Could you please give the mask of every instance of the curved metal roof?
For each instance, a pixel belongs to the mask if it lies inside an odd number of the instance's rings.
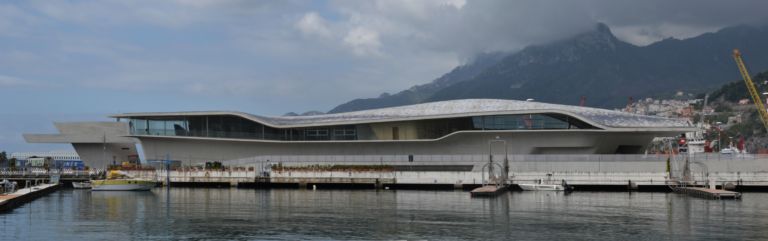
[[[503,114],[520,114],[557,113],[572,116],[602,129],[623,128],[655,128],[689,130],[693,129],[693,125],[686,120],[639,115],[604,109],[554,104],[526,101],[491,99],[460,99],[386,108],[331,114],[303,116],[264,117],[240,112],[218,111],[146,113],[128,113],[111,116],[117,118],[163,116],[223,115],[235,115],[250,119],[267,125],[280,128],[293,127],[340,125],[362,123],[385,122],[411,120]]]

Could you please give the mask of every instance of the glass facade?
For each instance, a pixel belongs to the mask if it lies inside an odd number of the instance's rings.
[[[131,135],[180,136],[220,138],[256,139],[265,140],[290,141],[321,141],[344,140],[380,140],[376,133],[377,125],[385,125],[376,123],[368,124],[346,125],[298,128],[273,128],[235,115],[211,115],[205,116],[147,117],[133,117],[128,120]],[[401,123],[403,127],[391,127],[391,123],[387,124],[387,130],[399,130],[391,136],[400,136],[400,130],[410,129],[416,134],[408,139],[436,139],[458,131],[473,130],[534,130],[557,129],[596,129],[580,120],[565,115],[555,114],[530,114],[528,115],[497,115],[438,119],[420,120]]]
[[[594,127],[579,120],[565,115],[557,114],[530,114],[526,115],[506,115],[482,116],[472,117],[473,125],[475,129],[488,130],[531,130],[554,129],[594,129]]]

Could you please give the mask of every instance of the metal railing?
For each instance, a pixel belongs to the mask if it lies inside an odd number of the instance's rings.
[[[263,155],[233,160],[209,160],[189,159],[192,163],[212,161],[219,161],[226,165],[246,165],[268,161],[272,163],[290,163],[294,162],[305,163],[330,164],[334,163],[395,164],[409,163],[418,164],[478,163],[487,162],[489,155]],[[626,155],[600,154],[550,155],[507,155],[509,162],[664,162],[671,156],[664,154],[648,154]],[[672,156],[679,159],[688,157],[690,161],[728,161],[751,160],[765,160],[768,164],[768,155],[760,154],[733,154],[703,153],[692,155],[683,154]],[[505,155],[493,155],[495,160],[503,160]]]
[[[14,168],[0,168],[0,178],[5,177],[33,177],[37,176],[42,177],[53,175],[72,176],[81,176],[85,177],[94,175],[98,175],[105,172],[105,170],[101,169],[84,170],[62,169],[29,168],[18,169]]]

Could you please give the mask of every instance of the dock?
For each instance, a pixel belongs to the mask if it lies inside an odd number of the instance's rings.
[[[507,187],[505,186],[488,185],[476,188],[470,192],[472,198],[473,197],[491,197],[496,196],[506,191]]]
[[[686,194],[697,197],[720,200],[721,199],[741,199],[741,193],[731,191],[698,187],[675,187],[673,189],[675,193],[679,193]]]
[[[42,185],[28,187],[17,190],[15,192],[7,194],[0,194],[0,212],[4,212],[12,210],[14,208],[31,201],[37,198],[52,192],[58,189],[60,185],[58,184],[40,184]]]

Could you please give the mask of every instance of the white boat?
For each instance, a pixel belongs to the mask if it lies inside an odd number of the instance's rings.
[[[720,153],[722,154],[726,154],[728,155],[737,153],[737,151],[735,149],[728,147],[726,148],[721,149]]]
[[[546,181],[542,179],[538,179],[537,183],[531,184],[517,184],[521,189],[525,191],[572,191],[573,187],[568,185],[563,179],[560,184],[552,184],[552,174],[547,174],[548,177]]]
[[[561,185],[545,184],[518,184],[518,185],[522,190],[527,191],[564,191],[565,187]]]
[[[148,191],[152,188],[156,186],[157,182],[150,180],[135,178],[131,177],[120,171],[110,171],[106,179],[100,180],[91,180],[92,191]]]
[[[91,182],[89,181],[85,181],[81,182],[72,182],[72,184],[73,188],[78,189],[91,189]]]

